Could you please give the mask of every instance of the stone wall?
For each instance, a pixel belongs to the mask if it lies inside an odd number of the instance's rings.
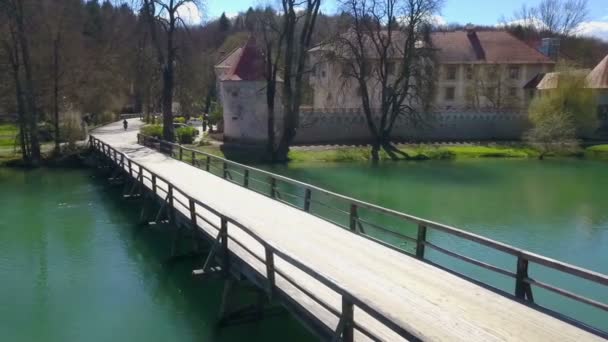
[[[528,119],[526,115],[511,113],[494,113],[460,112],[455,111],[423,115],[423,121],[414,124],[404,118],[398,119],[393,130],[393,139],[397,141],[442,141],[493,140],[518,140],[530,126]],[[347,143],[369,142],[371,138],[363,113],[355,109],[334,110],[313,109],[309,110],[303,110],[300,116],[300,123],[295,141],[296,144]]]

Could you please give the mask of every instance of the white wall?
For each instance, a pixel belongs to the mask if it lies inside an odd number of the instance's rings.
[[[444,113],[426,115],[425,122],[414,126],[405,119],[398,119],[393,130],[393,139],[400,141],[452,141],[475,140],[516,140],[521,138],[522,133],[530,127],[527,115],[502,113],[476,113],[448,112]],[[295,140],[295,144],[348,143],[369,142],[371,138],[364,115],[358,111],[320,110],[301,113],[300,123]]]
[[[223,108],[224,130],[224,141],[235,141],[249,143],[256,143],[263,144],[267,139],[267,131],[268,113],[266,101],[266,83],[263,81],[220,81],[220,90]],[[277,110],[275,115],[277,124],[280,123],[281,115],[280,105],[277,105]],[[277,92],[275,103],[279,104],[281,100],[280,92]]]

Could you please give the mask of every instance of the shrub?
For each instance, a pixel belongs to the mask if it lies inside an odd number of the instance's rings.
[[[140,128],[140,132],[142,135],[151,136],[160,139],[162,139],[163,135],[163,126],[154,124],[152,125],[147,125],[143,126]]]
[[[54,137],[54,128],[52,124],[47,122],[43,122],[38,124],[38,136],[41,142],[44,142],[53,141]]]
[[[86,137],[85,131],[83,125],[82,119],[80,113],[73,110],[69,110],[61,114],[59,132],[60,136],[60,140],[68,143],[68,147],[71,149],[75,148],[76,144],[76,141],[85,139]]]
[[[178,142],[182,144],[192,144],[197,133],[197,130],[193,127],[181,127],[176,129],[176,134]]]
[[[184,117],[178,116],[180,117],[175,117],[173,121],[175,122],[173,123],[179,123],[184,124],[186,123],[186,119]]]

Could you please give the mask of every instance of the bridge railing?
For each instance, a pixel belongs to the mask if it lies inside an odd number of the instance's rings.
[[[337,317],[338,322],[335,332],[337,340],[350,342],[354,340],[355,332],[359,332],[374,341],[379,341],[383,339],[354,319],[354,308],[359,309],[398,335],[410,341],[422,341],[422,337],[417,334],[415,329],[406,328],[408,322],[395,322],[390,315],[384,312],[373,304],[365,301],[352,294],[335,281],[320,274],[299,260],[294,256],[267,242],[246,226],[197,199],[192,197],[185,191],[174,185],[166,179],[140,164],[130,159],[123,153],[91,135],[89,142],[92,148],[101,153],[125,173],[134,179],[142,186],[148,187],[154,195],[159,196],[166,204],[169,210],[169,220],[176,211],[188,217],[194,227],[201,227],[202,223],[218,232],[216,242],[220,243],[223,250],[222,265],[226,273],[230,264],[229,259],[228,240],[235,244],[265,266],[266,274],[263,274],[267,282],[266,290],[271,297],[278,288],[275,280],[279,277],[306,295],[323,308]],[[341,297],[341,309],[337,309],[332,305],[313,293],[276,265],[275,257],[296,268]],[[229,233],[236,228],[245,233],[259,244],[263,249],[263,255],[254,251],[244,243]],[[209,213],[215,217],[215,221],[208,217]]]
[[[138,143],[157,150],[237,184],[329,221],[356,234],[399,252],[410,255],[479,284],[549,313],[573,324],[590,330],[608,338],[608,332],[572,317],[562,310],[550,309],[534,300],[533,286],[540,288],[600,310],[608,321],[608,303],[583,295],[573,290],[567,289],[531,276],[531,264],[549,269],[561,277],[567,275],[586,280],[598,286],[605,295],[597,296],[608,300],[608,276],[543,256],[457,228],[393,210],[345,196],[319,187],[203,152],[151,137],[138,134]],[[507,291],[497,286],[454,270],[439,263],[436,256],[430,257],[429,249],[455,260],[513,279],[513,291]],[[471,247],[465,243],[482,246],[500,254],[499,259],[503,260],[502,265],[496,265],[480,258],[464,254]],[[467,242],[460,244],[460,250],[453,250],[454,241],[450,239],[440,239],[440,233]],[[540,276],[547,276],[542,272],[538,272]],[[447,240],[452,247],[447,247]],[[438,238],[432,240],[431,235]]]

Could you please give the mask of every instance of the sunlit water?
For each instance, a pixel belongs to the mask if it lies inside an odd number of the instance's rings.
[[[273,171],[359,199],[435,221],[451,225],[521,248],[596,271],[608,274],[608,163],[570,159],[545,161],[486,159],[478,160],[383,163],[377,166],[364,163],[313,163],[271,167]],[[570,315],[608,331],[608,313],[535,288],[535,298],[538,303]],[[431,231],[428,238],[451,249],[513,271],[515,270],[515,259],[487,248],[454,238],[448,235]],[[556,273],[539,266],[531,265],[531,276],[608,304],[608,288]],[[449,258],[432,251],[427,250],[430,259],[509,292],[513,293],[514,283],[512,279]],[[401,227],[399,222],[384,222],[402,233],[415,234],[415,227]],[[371,234],[406,248],[413,247],[372,230]],[[319,207],[325,214],[333,218],[339,217]]]
[[[91,170],[47,170],[25,171],[0,169],[0,340],[5,341],[224,341],[310,341],[315,339],[297,322],[289,316],[266,319],[260,322],[217,330],[213,327],[218,314],[222,284],[219,280],[197,281],[191,275],[191,270],[199,264],[186,261],[170,268],[165,262],[170,250],[171,236],[165,232],[149,228],[139,229],[136,225],[140,206],[120,198],[120,189],[108,187],[107,182],[96,178]]]

